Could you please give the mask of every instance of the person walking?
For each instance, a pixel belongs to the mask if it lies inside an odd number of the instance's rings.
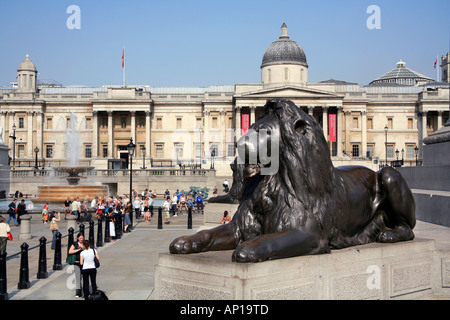
[[[82,266],[83,283],[83,287],[84,299],[88,300],[90,292],[89,289],[89,279],[92,287],[92,294],[96,294],[97,290],[96,278],[97,272],[94,260],[94,256],[100,261],[98,254],[90,245],[89,241],[85,240],[83,241],[85,250],[80,253],[80,263]]]
[[[170,215],[170,205],[171,199],[170,201],[170,196],[167,196],[166,200],[163,204],[163,210],[165,214],[165,224],[169,224],[171,222],[169,221]]]
[[[26,214],[27,213],[25,201],[26,200],[22,199],[21,202],[18,203],[17,208],[17,220],[19,226],[21,223],[21,216]]]
[[[50,228],[49,228],[52,232],[53,239],[52,240],[51,249],[53,250],[55,249],[56,235],[59,230],[59,228],[57,222],[61,221],[60,220],[60,212],[56,213],[57,212],[53,211],[50,216]]]
[[[75,274],[75,281],[76,293],[75,297],[82,297],[81,274],[80,253],[85,249],[84,244],[84,236],[81,232],[77,234],[77,241],[72,244],[69,249],[68,254],[74,254],[75,256],[74,268]]]
[[[7,244],[8,238],[8,233],[11,230],[9,224],[6,223],[6,219],[2,216],[0,216],[0,251],[6,251]]]
[[[15,226],[18,226],[18,223],[16,219],[16,215],[17,207],[16,209],[17,198],[14,198],[12,202],[8,205],[8,212],[9,216],[7,222],[5,223],[9,224],[11,219],[13,219]]]
[[[123,208],[124,222],[123,220],[124,226],[124,233],[131,232],[131,223],[130,214],[132,214],[132,206],[130,201],[128,201],[125,205],[124,210]]]

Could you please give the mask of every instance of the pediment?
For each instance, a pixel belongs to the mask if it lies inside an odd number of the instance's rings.
[[[258,90],[243,92],[235,95],[235,98],[264,98],[262,99],[271,98],[312,98],[343,99],[345,96],[334,93],[336,92],[331,92],[309,88],[305,86],[285,86],[265,88]]]

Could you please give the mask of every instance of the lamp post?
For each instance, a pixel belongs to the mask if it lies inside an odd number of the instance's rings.
[[[418,166],[418,156],[419,148],[416,146],[414,149],[416,160],[416,166]]]
[[[133,142],[133,138],[130,138],[130,142],[127,146],[127,148],[130,160],[130,183],[129,187],[130,195],[130,199],[131,205],[133,200],[132,191],[132,162],[136,146]],[[129,214],[131,222],[131,224],[130,228],[132,227],[133,223],[133,214],[132,210]]]
[[[405,165],[404,164],[404,152],[405,152],[403,148],[402,149],[401,151],[402,155],[401,166]]]
[[[145,162],[146,149],[144,145],[143,147],[142,145],[141,150],[143,158],[143,165],[142,169],[146,170],[144,169],[146,169]]]
[[[211,151],[211,164],[210,169],[214,169],[214,158],[216,154],[215,152],[215,148],[212,148]]]
[[[385,132],[385,166],[387,166],[387,137],[388,127],[387,124],[384,128]]]
[[[39,149],[37,146],[34,150],[35,154],[35,168],[37,171],[38,167],[38,157]]]
[[[15,143],[16,137],[15,133],[16,131],[16,127],[15,122],[12,127],[13,133],[13,135],[10,135],[9,138],[13,139],[13,170],[15,170]]]

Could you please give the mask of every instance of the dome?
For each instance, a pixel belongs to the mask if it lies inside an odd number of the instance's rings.
[[[287,35],[287,27],[285,23],[283,23],[282,28],[282,33],[278,40],[274,41],[268,48],[265,53],[262,61],[261,68],[272,65],[289,64],[301,65],[307,67],[308,67],[306,58],[305,54],[303,50],[298,43],[290,39]]]
[[[26,58],[19,66],[18,71],[30,71],[37,72],[37,70],[34,64],[30,59],[29,61],[29,56],[27,53]]]
[[[397,85],[408,85],[412,86],[426,83],[434,81],[434,80],[421,74],[406,67],[406,63],[400,60],[397,64],[395,69],[392,70],[383,75],[369,83],[369,85],[374,85],[385,84],[392,85],[390,84]]]

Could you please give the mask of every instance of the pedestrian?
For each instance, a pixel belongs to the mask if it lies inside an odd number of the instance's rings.
[[[17,220],[19,226],[21,223],[21,216],[26,214],[27,213],[25,201],[26,200],[22,199],[21,202],[18,203],[17,208]]]
[[[176,218],[177,214],[177,205],[178,197],[176,193],[175,194],[174,192],[173,197],[171,201],[171,205],[173,213],[173,214]]]
[[[48,207],[49,209],[48,205],[48,202],[46,202],[43,207],[42,213],[42,217],[43,223],[47,223],[48,222],[49,214]]]
[[[76,255],[74,265],[75,277],[75,281],[76,293],[75,297],[82,297],[81,274],[80,254],[84,249],[84,234],[80,232],[80,233],[77,234],[77,241],[72,244],[69,249],[68,254],[72,254]]]
[[[170,196],[167,196],[166,200],[163,204],[163,210],[165,214],[165,224],[169,224],[171,222],[169,221],[170,215],[170,205],[171,199],[170,201]]]
[[[92,249],[88,240],[84,240],[84,247],[85,249],[81,252],[80,257],[80,263],[82,266],[83,283],[83,287],[84,299],[88,300],[90,292],[89,289],[89,279],[92,287],[92,294],[97,293],[97,289],[96,278],[97,272],[94,260],[94,256],[99,260],[100,260],[97,252],[93,248]]]
[[[17,198],[14,198],[12,202],[8,205],[8,212],[9,216],[7,222],[5,222],[9,225],[11,219],[13,219],[15,226],[18,226],[18,223],[16,219],[16,215],[17,207],[16,209]]]
[[[202,197],[200,193],[198,193],[196,197],[195,202],[197,205],[197,209],[198,211],[203,210],[203,201]]]
[[[149,198],[148,196],[146,197],[145,198],[143,206],[144,204],[144,218],[145,222],[150,222],[150,218],[149,203]]]
[[[91,201],[91,205],[90,205],[92,210],[95,212],[97,211],[98,201],[98,196],[97,196]]]
[[[179,200],[180,200],[179,208],[180,210],[180,214],[182,210],[183,205],[186,209],[187,212],[188,210],[188,208],[186,202],[186,194],[184,193],[182,193]]]
[[[115,216],[113,212],[113,210],[109,210],[108,213],[108,219],[107,223],[109,223],[110,235],[110,241],[112,241],[114,237],[115,240],[116,235],[115,230]]]
[[[9,224],[6,223],[6,219],[2,216],[0,216],[0,251],[6,251],[7,244],[8,238],[8,233],[11,230]]]
[[[141,197],[135,197],[135,200],[133,202],[133,206],[135,214],[136,219],[139,219],[141,214],[141,208],[142,202],[140,198]]]
[[[88,196],[86,195],[83,202],[81,206],[81,210],[84,214],[83,222],[84,221],[88,221],[88,218],[87,220],[89,210],[88,207],[89,199],[88,201]],[[80,214],[81,216],[81,211]]]
[[[132,214],[132,206],[130,201],[128,201],[125,206],[123,211],[124,217],[124,222],[123,220],[124,225],[124,229],[123,231],[124,233],[131,232],[131,223],[130,214]]]
[[[215,186],[213,190],[213,195],[216,196],[217,196],[218,192],[218,190],[216,186]]]
[[[66,217],[69,212],[70,214],[71,209],[70,204],[71,206],[72,200],[71,202],[70,197],[66,197],[68,198],[64,201],[63,206],[63,208],[65,216]]]
[[[224,213],[223,217],[220,221],[221,224],[226,224],[230,222],[231,221],[231,217],[229,216],[228,211],[224,211]]]
[[[59,230],[59,228],[57,222],[61,221],[60,220],[60,212],[56,213],[54,210],[50,215],[50,228],[49,228],[52,232],[53,239],[52,240],[51,249],[53,250],[55,249],[56,235]]]
[[[79,201],[79,197],[76,197],[72,203],[70,205],[71,210],[70,213],[71,215],[75,215],[77,217],[77,221],[79,221],[81,212],[81,205]]]

